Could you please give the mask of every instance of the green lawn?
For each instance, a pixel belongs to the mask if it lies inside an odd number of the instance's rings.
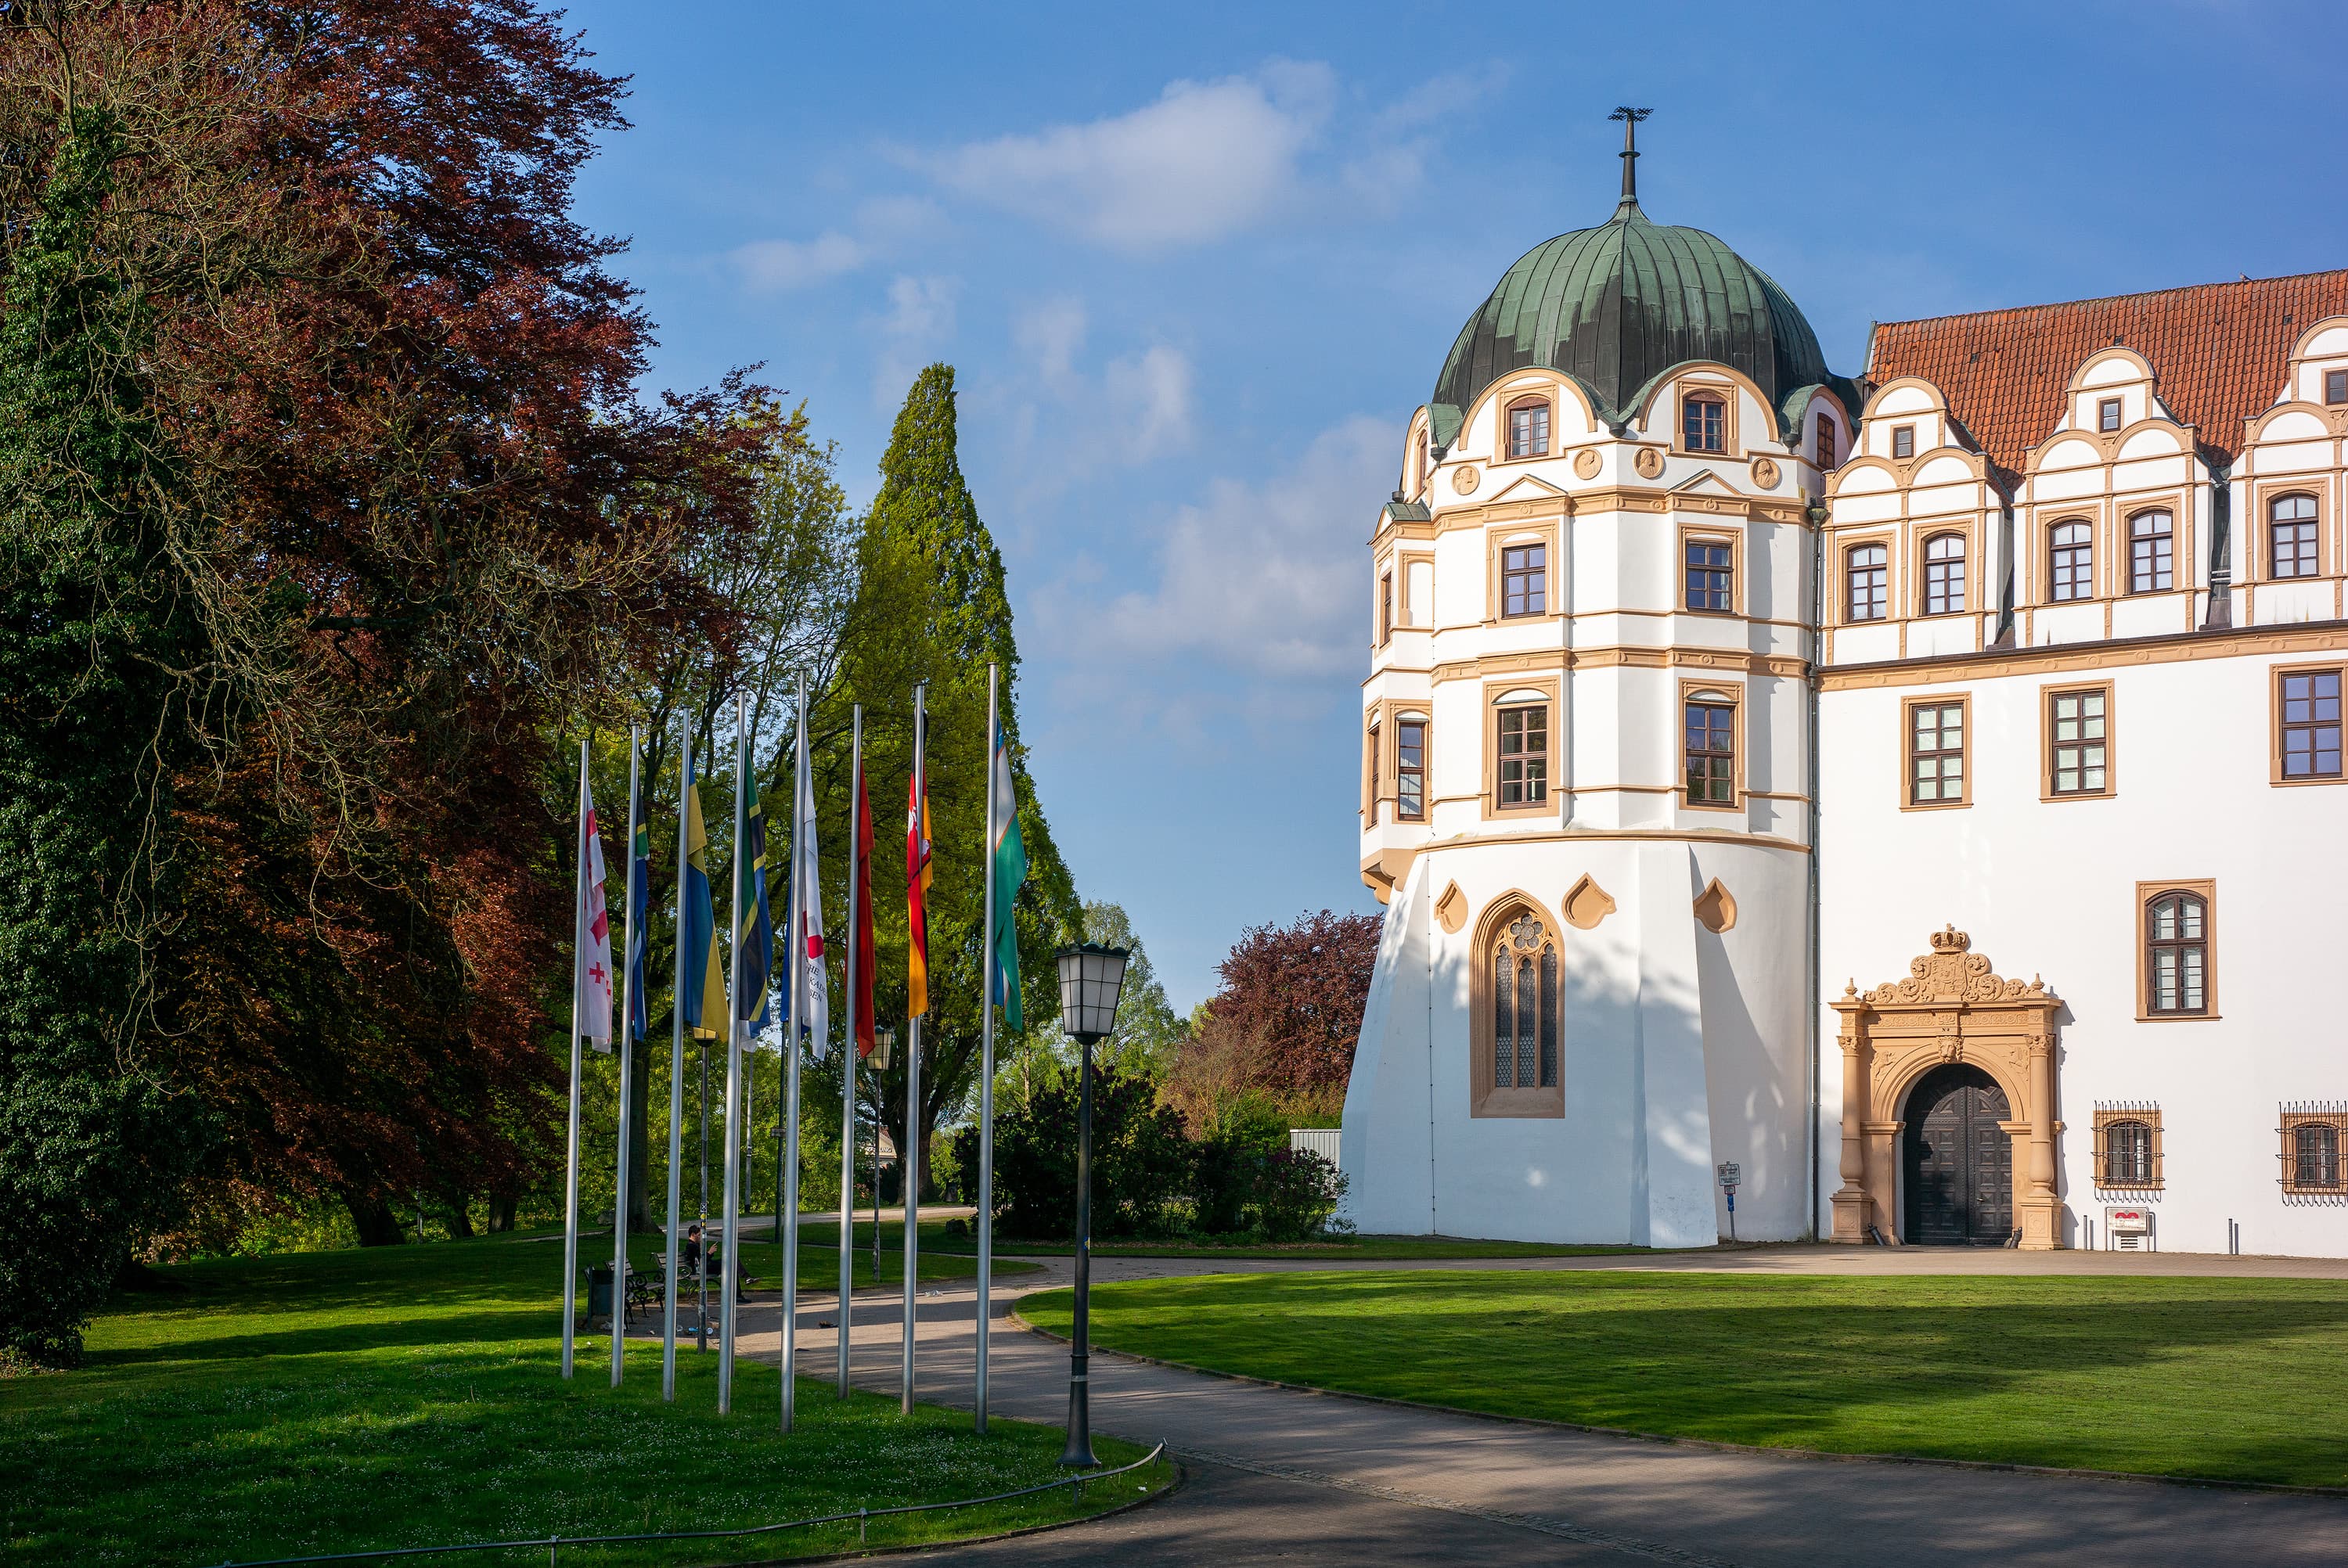
[[[1622,1255],[1652,1250],[1624,1245],[1574,1245],[1436,1236],[1354,1235],[1295,1244],[1234,1243],[1226,1245],[1186,1240],[1146,1240],[1095,1242],[1095,1255],[1169,1258],[1289,1259],[1319,1257],[1375,1261],[1437,1260]],[[945,1238],[942,1226],[924,1221],[921,1227],[924,1278],[932,1252],[949,1256],[974,1256],[975,1242],[968,1237]],[[1066,1241],[1034,1241],[996,1236],[996,1257],[1073,1255],[1073,1245]],[[884,1228],[884,1246],[896,1244],[901,1255],[901,1223],[891,1221]],[[859,1234],[870,1240],[869,1221]],[[837,1235],[827,1225],[825,1235]]]
[[[860,1395],[842,1405],[824,1380],[801,1379],[798,1433],[775,1431],[779,1387],[770,1366],[737,1362],[733,1418],[715,1415],[715,1355],[681,1348],[678,1401],[659,1399],[659,1344],[632,1344],[623,1389],[608,1388],[609,1335],[582,1338],[573,1382],[558,1378],[560,1244],[499,1237],[435,1245],[210,1262],[159,1271],[180,1289],[128,1295],[92,1324],[84,1369],[0,1379],[0,1559],[14,1564],[218,1564],[226,1560],[466,1540],[754,1524],[867,1506],[979,1496],[1052,1479],[1062,1440],[1056,1430],[998,1421],[985,1440],[972,1435],[967,1414],[927,1407],[907,1420],[891,1399]],[[913,1542],[1065,1519],[1076,1512],[1064,1493],[872,1526],[873,1544]],[[757,1559],[853,1549],[854,1525],[687,1548],[692,1562]],[[564,1563],[677,1562],[677,1547],[562,1552]],[[1148,1471],[1087,1490],[1087,1512],[1131,1499],[1169,1478]],[[1130,1445],[1097,1443],[1105,1464],[1139,1457]],[[526,1553],[469,1562],[529,1562]]]
[[[2331,1487],[2348,1486],[2348,1282],[2281,1279],[2011,1277],[1761,1278],[1725,1274],[1374,1272],[1180,1277],[1095,1287],[1094,1343],[1217,1370],[1482,1411],[1750,1444],[2070,1467]],[[1020,1311],[1042,1328],[1067,1332],[1068,1295],[1029,1296]]]

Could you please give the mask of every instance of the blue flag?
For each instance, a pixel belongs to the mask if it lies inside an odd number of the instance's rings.
[[[772,971],[773,927],[767,897],[766,822],[756,774],[746,771],[745,782],[750,794],[744,843],[736,856],[737,888],[744,923],[736,942],[736,1009],[747,1009],[756,998],[757,1014],[743,1013],[754,1036],[768,1025],[771,1009],[768,981]]]
[[[704,981],[697,989],[688,979],[681,999],[685,1025],[698,1039],[727,1039],[724,982],[719,953],[714,943],[715,909],[706,863],[707,839],[697,789],[694,783],[690,753],[685,756],[685,819],[680,827],[685,837],[687,858],[680,900],[682,915],[678,939],[684,954],[684,971],[689,978],[699,971]]]

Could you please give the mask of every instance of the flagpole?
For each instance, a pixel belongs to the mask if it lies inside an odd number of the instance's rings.
[[[739,1218],[744,1003],[739,950],[745,873],[743,856],[747,829],[747,718],[744,696],[736,692],[736,797],[733,847],[734,873],[729,946],[736,947],[729,967],[726,1107],[722,1149],[724,1255],[719,1282],[721,1310],[717,1406],[719,1414],[730,1414],[737,1321],[736,1286],[740,1272]]]
[[[578,1212],[582,1090],[582,968],[586,934],[586,897],[589,738],[582,736],[581,743],[574,916],[573,971],[567,1141],[563,1313],[561,1372],[566,1380],[572,1377],[574,1365],[574,1321],[578,1257]]]
[[[801,818],[801,803],[808,799],[805,682],[799,681],[797,695],[797,738],[791,848],[792,866],[788,944],[793,1012],[785,1030],[784,1088],[785,1146],[778,1184],[781,1194],[782,1276],[780,1430],[788,1435],[794,1424],[796,1380],[796,1332],[798,1315],[798,1121],[799,1107],[800,1035],[815,1011],[810,1001],[808,934],[820,925],[819,910],[812,920],[808,914],[810,900],[819,897],[819,888],[812,885],[799,835],[809,825]],[[817,968],[813,984],[821,985],[820,968]],[[819,1039],[813,1042],[819,1051],[825,1042]]]
[[[623,1368],[626,1274],[627,1270],[627,1213],[630,1174],[630,1103],[634,996],[632,987],[633,953],[635,851],[639,822],[640,761],[637,727],[630,726],[629,805],[619,982],[614,986],[621,1040],[617,1156],[616,1160],[611,1367],[612,1387],[621,1387]]]
[[[915,1405],[918,1253],[920,1077],[922,1014],[909,1017],[906,1102],[906,1141],[901,1155],[904,1266],[903,1275],[901,1412],[911,1415]],[[913,776],[919,783],[914,831],[918,834],[924,825],[919,819],[926,815],[925,744],[925,682],[914,686],[914,741]]]
[[[685,1064],[685,921],[687,860],[687,794],[692,789],[690,714],[680,716],[680,790],[677,816],[675,968],[667,1182],[666,1234],[662,1389],[664,1401],[674,1401],[675,1395],[677,1315],[681,1219],[682,1101]]]
[[[862,829],[863,802],[862,714],[860,702],[853,707],[850,837],[850,908],[846,961],[848,1024],[842,1048],[843,1113],[843,1153],[839,1205],[838,1312],[837,1395],[841,1400],[850,1397],[854,1212],[853,1194],[856,1168],[855,1092],[862,1021],[858,1018],[860,932],[860,878],[869,872]]]
[[[974,1330],[974,1430],[983,1436],[987,1430],[992,1239],[992,1094],[994,1071],[994,998],[998,977],[994,940],[995,918],[996,790],[994,755],[998,726],[999,666],[989,663],[989,702],[986,736],[983,939],[979,1138],[980,1162],[978,1193],[976,1296]]]

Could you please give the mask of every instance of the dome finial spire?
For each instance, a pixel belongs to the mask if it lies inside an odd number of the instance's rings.
[[[1635,125],[1649,117],[1653,111],[1649,108],[1620,106],[1609,117],[1610,120],[1620,120],[1625,123],[1625,138],[1623,150],[1620,156],[1622,160],[1622,181],[1620,205],[1636,205],[1635,162],[1639,156],[1635,144]]]

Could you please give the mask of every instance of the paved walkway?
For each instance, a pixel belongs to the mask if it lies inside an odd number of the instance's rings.
[[[1191,1483],[1169,1500],[1098,1523],[1002,1543],[923,1553],[933,1561],[1189,1565],[1457,1563],[1612,1564],[1665,1563],[1752,1568],[1868,1568],[1892,1563],[1931,1568],[1983,1563],[2183,1568],[2348,1563],[2348,1500],[1869,1460],[1828,1460],[1734,1452],[1467,1417],[1240,1383],[1097,1353],[1093,1364],[1094,1429],[1141,1442],[1167,1440],[1185,1460]],[[1662,1257],[1517,1259],[1351,1266],[1536,1269],[1694,1267],[1795,1273],[2118,1273],[2348,1275],[2332,1263],[2158,1255],[1974,1253],[1802,1247]],[[1067,1348],[998,1319],[991,1354],[994,1413],[1058,1425],[1066,1415]],[[945,1284],[922,1290],[918,1389],[922,1399],[965,1408],[971,1403],[973,1289]],[[900,1386],[898,1295],[868,1291],[854,1302],[851,1360],[859,1385],[891,1394]],[[823,1378],[835,1364],[837,1312],[829,1292],[803,1296],[799,1358],[806,1375]],[[1100,1280],[1330,1265],[1328,1263],[1096,1259]],[[997,1319],[1024,1294],[1066,1283],[1066,1259],[1037,1259],[1044,1270],[996,1283]],[[744,1308],[745,1354],[775,1356],[777,1304],[770,1296]]]

